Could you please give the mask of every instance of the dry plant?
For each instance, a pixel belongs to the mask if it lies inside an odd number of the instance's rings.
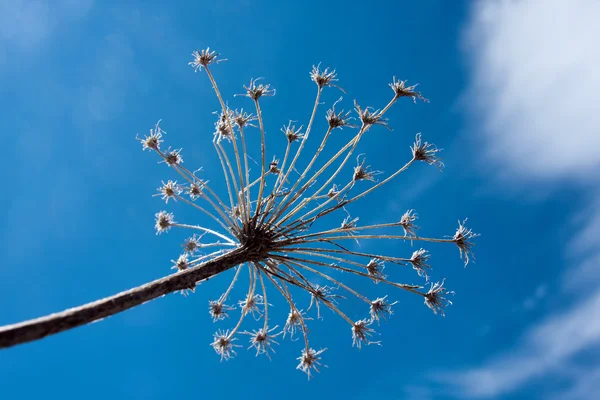
[[[395,103],[404,98],[427,101],[416,88],[394,78],[390,86],[393,92],[391,99],[381,110],[361,106],[354,101],[355,119],[349,111],[335,110],[341,99],[335,102],[325,114],[328,125],[317,150],[308,155],[303,151],[312,131],[323,91],[330,87],[339,90],[335,70],[314,66],[309,76],[316,85],[316,97],[311,115],[305,130],[293,126],[291,122],[282,128],[286,148],[281,161],[276,158],[268,161],[266,135],[261,103],[264,97],[275,95],[275,90],[256,79],[250,80],[243,94],[254,106],[254,114],[229,108],[222,96],[211,70],[213,65],[223,61],[216,52],[207,49],[193,52],[192,68],[206,73],[221,107],[215,126],[213,144],[219,159],[227,191],[226,196],[220,196],[200,174],[185,167],[180,149],[163,148],[164,133],[158,122],[141,141],[144,150],[151,150],[169,167],[180,176],[180,182],[169,180],[157,190],[166,203],[171,199],[188,204],[221,227],[221,231],[178,222],[171,212],[157,212],[155,228],[159,235],[177,227],[197,232],[183,243],[184,251],[174,262],[172,275],[104,299],[55,314],[0,329],[0,347],[6,347],[33,340],[103,318],[172,292],[193,290],[200,281],[235,268],[228,289],[218,299],[209,302],[209,312],[215,322],[225,319],[237,308],[241,309],[239,317],[232,329],[216,331],[211,345],[223,361],[234,357],[240,335],[248,335],[250,348],[269,357],[278,341],[298,333],[302,335],[303,343],[298,368],[310,376],[322,366],[323,349],[316,350],[310,345],[308,323],[312,311],[320,319],[322,306],[328,308],[348,323],[354,347],[375,344],[373,324],[389,316],[395,303],[388,300],[386,295],[372,299],[340,277],[341,272],[365,278],[366,282],[379,283],[422,297],[425,303],[434,313],[443,315],[451,294],[444,285],[444,281],[431,283],[429,288],[390,280],[383,272],[386,262],[395,268],[410,267],[428,283],[429,253],[421,248],[404,257],[376,254],[355,250],[354,241],[373,240],[392,240],[404,242],[450,243],[456,245],[466,266],[472,256],[472,240],[476,235],[461,222],[453,237],[431,238],[417,235],[416,212],[409,210],[394,222],[363,226],[348,214],[347,206],[362,199],[390,181],[419,161],[442,168],[438,148],[417,135],[406,163],[387,177],[379,180],[381,173],[366,165],[365,155],[353,156],[361,139],[375,125],[389,129],[385,114]],[[357,130],[345,144],[317,168],[317,162],[333,133],[344,128]],[[260,137],[259,177],[252,176],[246,134],[249,128],[258,129]],[[289,308],[287,319],[280,330],[268,317],[273,293],[282,297]],[[354,321],[342,309],[340,302],[344,297],[338,291],[364,302],[366,318]],[[236,306],[227,300],[243,271],[247,270],[249,284],[246,295]],[[341,224],[325,229],[315,229],[316,222],[337,211],[342,212]],[[243,321],[250,316],[263,322],[261,329],[241,332]],[[307,294],[311,301],[305,311],[292,294]],[[358,162],[349,176],[344,176],[345,169],[355,158]],[[398,233],[384,233],[398,228]]]

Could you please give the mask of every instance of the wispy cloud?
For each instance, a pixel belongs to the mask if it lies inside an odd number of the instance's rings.
[[[461,396],[478,397],[496,397],[513,391],[519,388],[529,381],[560,369],[566,361],[584,349],[600,346],[600,289],[593,296],[571,308],[559,314],[548,317],[535,325],[526,332],[516,347],[491,359],[486,361],[481,365],[455,373],[448,373],[440,374],[439,379],[455,388]]]
[[[600,13],[600,3],[593,0],[574,0],[567,2],[559,0],[488,0],[476,2],[466,29],[466,48],[472,70],[472,82],[468,93],[473,105],[470,119],[483,128],[487,162],[491,159],[511,182],[543,182],[556,190],[566,183],[573,183],[584,189],[580,198],[582,209],[568,232],[573,239],[565,242],[565,251],[569,258],[563,275],[557,285],[564,290],[554,293],[566,307],[536,321],[524,330],[520,340],[512,347],[461,371],[442,373],[437,377],[451,391],[460,396],[496,398],[525,387],[539,378],[560,373],[567,363],[574,363],[577,355],[587,349],[600,348],[600,285],[592,277],[599,277],[600,261],[600,197],[598,193],[600,158],[600,133],[600,114],[596,110],[600,97],[600,73],[596,67],[600,59],[596,41],[600,34],[600,26],[594,21]],[[598,375],[597,371],[590,374],[576,374],[571,379],[570,388],[555,397],[563,399],[595,399],[597,386],[591,377]],[[525,308],[532,307],[550,291],[545,285],[523,304]],[[579,295],[576,290],[586,283],[586,296]]]

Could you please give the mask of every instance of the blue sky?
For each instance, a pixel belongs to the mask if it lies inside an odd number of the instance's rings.
[[[166,206],[152,195],[162,180],[176,178],[134,140],[161,119],[169,145],[182,149],[187,166],[203,167],[207,178],[219,188],[220,168],[211,144],[216,101],[205,76],[188,67],[192,50],[211,46],[230,60],[213,68],[220,86],[234,107],[252,108],[249,99],[233,98],[252,77],[262,76],[277,89],[277,95],[263,101],[268,137],[281,141],[279,128],[290,119],[306,125],[316,90],[308,75],[313,63],[337,68],[347,110],[353,100],[380,108],[389,100],[392,75],[417,84],[431,104],[402,102],[389,113],[391,131],[373,128],[360,147],[375,169],[390,172],[410,156],[409,148],[417,131],[443,150],[445,171],[419,164],[350,211],[364,224],[395,220],[409,207],[418,210],[422,232],[434,236],[453,235],[457,219],[469,218],[469,226],[482,235],[475,246],[476,262],[463,269],[456,247],[431,246],[434,279],[444,278],[456,294],[445,318],[433,315],[419,299],[387,289],[385,293],[398,302],[391,320],[377,328],[384,346],[352,347],[349,327],[332,313],[311,325],[314,347],[328,347],[323,359],[327,367],[310,382],[295,367],[301,344],[284,340],[271,361],[246,350],[222,364],[209,344],[215,329],[229,327],[233,321],[213,325],[206,305],[226,288],[231,272],[201,285],[193,296],[172,295],[86,327],[0,352],[1,397],[35,397],[159,399],[189,396],[254,399],[323,397],[359,399],[592,399],[600,389],[599,180],[600,120],[596,111],[600,90],[596,44],[598,3],[592,0],[543,0],[456,2],[438,1],[418,2],[378,1],[352,8],[346,2],[202,1],[160,2],[72,0],[40,1],[0,1],[0,101],[5,162],[0,177],[4,183],[0,279],[0,325],[35,317],[103,297],[168,274],[185,233],[155,236],[153,214]],[[167,208],[190,223],[204,223],[203,217],[182,205],[169,203]],[[364,248],[407,256],[411,246],[374,243]],[[285,304],[277,298],[273,314],[285,320]],[[328,106],[340,96],[333,88],[322,99]],[[413,273],[399,276],[409,283],[422,283]],[[235,300],[244,296],[242,284],[232,293]],[[350,303],[349,314],[359,319],[361,312]],[[355,281],[361,289],[372,290],[371,282]]]

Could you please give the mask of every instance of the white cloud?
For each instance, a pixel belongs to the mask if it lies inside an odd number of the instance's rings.
[[[484,0],[475,4],[466,32],[466,46],[472,71],[472,80],[468,95],[474,121],[483,134],[486,162],[490,160],[500,167],[504,177],[517,182],[542,182],[559,188],[566,182],[573,182],[584,188],[578,202],[591,202],[574,220],[572,227],[564,231],[573,239],[565,242],[568,265],[560,278],[559,286],[564,290],[552,294],[562,296],[561,302],[569,305],[559,313],[547,316],[525,329],[521,339],[511,349],[505,350],[473,367],[440,375],[440,379],[460,396],[483,397],[496,397],[513,392],[540,378],[557,374],[582,351],[600,347],[600,262],[600,173],[600,114],[596,109],[600,101],[600,52],[596,50],[600,27],[596,20],[600,12],[600,0]],[[556,395],[560,399],[593,399],[597,392],[591,375],[574,374],[567,390]],[[545,286],[523,303],[526,309],[548,294]],[[581,287],[587,288],[583,297]]]
[[[476,397],[496,397],[514,391],[530,381],[561,368],[565,362],[583,350],[600,346],[600,289],[591,297],[572,308],[560,314],[552,316],[542,321],[525,333],[518,345],[513,349],[485,362],[479,366],[455,373],[446,373],[439,376],[440,380],[455,388],[461,396]]]
[[[600,90],[600,74],[597,67],[600,62],[600,53],[597,49],[597,39],[600,35],[600,25],[596,22],[600,11],[600,2],[596,0],[531,0],[513,1],[488,0],[477,3],[466,36],[466,45],[474,75],[474,81],[469,94],[469,103],[477,105],[475,118],[486,134],[487,155],[503,166],[502,170],[520,179],[524,177],[550,179],[558,178],[597,179],[600,164],[600,114],[597,110]]]

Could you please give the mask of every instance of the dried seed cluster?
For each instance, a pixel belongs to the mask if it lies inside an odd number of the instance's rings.
[[[432,312],[443,314],[451,292],[445,288],[444,281],[432,283],[430,288],[400,283],[389,277],[397,274],[399,269],[414,270],[428,282],[430,254],[424,249],[418,249],[408,258],[352,250],[346,243],[367,240],[392,240],[402,242],[454,243],[466,265],[472,257],[473,240],[477,235],[461,223],[453,236],[444,238],[420,237],[417,233],[417,215],[411,208],[395,222],[361,226],[348,212],[348,207],[398,176],[418,160],[442,168],[438,148],[422,140],[418,133],[404,165],[383,179],[374,178],[382,173],[366,165],[362,154],[353,170],[348,163],[364,135],[377,124],[391,130],[384,114],[403,97],[425,100],[416,88],[394,78],[390,86],[395,94],[383,109],[354,105],[357,125],[351,123],[350,111],[336,110],[341,98],[326,112],[327,128],[316,151],[307,155],[305,145],[311,136],[323,91],[330,87],[339,88],[336,71],[314,66],[309,75],[317,89],[314,107],[305,129],[294,126],[291,121],[283,127],[285,152],[267,162],[266,130],[261,105],[264,97],[275,95],[275,89],[252,78],[242,95],[251,99],[256,114],[231,109],[224,100],[210,68],[221,60],[216,52],[206,49],[193,52],[192,68],[196,71],[205,71],[220,104],[213,142],[220,164],[217,171],[222,171],[227,193],[218,194],[209,182],[184,166],[181,150],[162,149],[165,134],[158,122],[141,141],[143,150],[153,151],[182,178],[178,181],[169,180],[160,186],[157,195],[167,203],[171,200],[188,204],[220,228],[215,229],[176,222],[174,215],[164,210],[156,214],[155,228],[158,234],[177,228],[193,229],[198,232],[183,242],[183,254],[173,261],[174,273],[182,273],[216,257],[235,253],[237,266],[227,290],[216,300],[209,301],[209,313],[215,322],[226,320],[234,310],[239,310],[239,319],[232,329],[216,331],[211,345],[223,361],[236,356],[238,333],[249,336],[249,348],[256,350],[256,354],[270,357],[279,336],[292,338],[298,332],[304,338],[297,368],[309,375],[321,368],[324,349],[316,350],[310,345],[308,322],[321,316],[321,308],[327,308],[349,323],[353,345],[357,347],[381,342],[371,340],[375,334],[373,324],[389,317],[396,302],[387,301],[387,294],[370,300],[360,290],[349,286],[341,279],[349,273],[364,278],[364,282],[379,283],[422,297]],[[270,324],[267,294],[276,293],[288,304],[289,314],[281,330]],[[357,132],[332,156],[320,157],[330,138],[339,128],[354,128]],[[345,314],[340,305],[345,296],[353,296],[364,302],[367,318],[354,321]],[[236,283],[241,280],[243,271],[247,271],[248,291],[235,305],[226,304]],[[316,228],[331,220],[327,216],[337,212],[347,213],[340,226],[333,221],[328,229]],[[263,326],[248,332],[239,330],[249,314]],[[249,141],[260,141],[260,157],[253,158],[247,151]],[[308,295],[306,312],[300,305],[303,300],[292,298],[293,287]],[[247,136],[247,128],[257,128],[260,136]],[[383,273],[386,264],[394,266],[387,269],[389,276]],[[259,168],[249,168],[255,162]]]

